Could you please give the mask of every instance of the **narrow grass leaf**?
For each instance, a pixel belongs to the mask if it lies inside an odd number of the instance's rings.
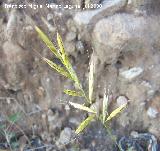
[[[50,60],[46,58],[43,58],[43,59],[50,67],[54,69],[59,73],[64,76],[72,80],[73,80],[70,74],[62,67],[56,64]]]
[[[92,59],[90,65],[89,78],[89,97],[90,103],[92,100],[93,92],[93,88],[94,78],[93,80],[94,72],[94,64]]]
[[[96,112],[88,107],[85,106],[77,103],[69,102],[69,104],[75,108],[86,111],[91,113],[95,113],[96,115]]]
[[[103,123],[104,125],[106,117],[108,114],[107,109],[108,111],[108,106],[109,96],[107,95],[106,97],[106,93],[104,93],[103,102],[103,110],[102,111]]]
[[[90,123],[95,117],[94,113],[93,115],[88,116],[78,127],[75,132],[77,134],[81,133]]]
[[[21,113],[19,112],[17,113],[16,113],[8,117],[8,119],[9,121],[14,123],[18,121],[21,117]]]
[[[61,37],[59,33],[57,33],[57,42],[60,49],[61,54],[63,62],[66,68],[72,77],[73,80],[74,78],[74,81],[80,85],[78,78],[75,71],[74,70],[71,64],[67,55],[65,51],[63,42]]]
[[[72,79],[73,79],[75,83],[77,83],[78,86],[81,87],[81,85],[75,71],[74,70],[72,66],[69,62],[68,60],[68,64],[65,65],[68,71],[72,77]]]
[[[56,49],[54,45],[49,39],[46,34],[41,31],[41,29],[36,26],[35,28],[40,37],[46,44],[49,48],[54,54],[59,60],[60,58],[60,60],[64,66],[65,66],[66,70],[65,69],[61,67],[49,60],[45,58],[44,59],[48,64],[58,72],[63,75],[67,77],[75,82],[75,85],[77,85],[80,91],[81,90],[83,93],[83,89],[81,84],[74,69],[73,68],[65,51],[63,43],[61,36],[57,33],[57,40],[60,50],[60,52]]]
[[[65,93],[72,96],[78,96],[82,97],[83,95],[83,93],[79,91],[78,93],[78,91],[70,90],[66,89],[65,91],[64,89],[64,93]]]
[[[4,125],[0,125],[0,130],[1,132],[3,128],[4,130],[6,126]]]
[[[57,42],[60,49],[61,55],[64,56],[65,56],[65,51],[63,42],[61,37],[59,33],[57,33]]]
[[[72,77],[72,79],[73,79],[76,84],[77,82],[77,85],[81,85],[78,78],[76,73],[71,64],[67,55],[65,53],[65,56],[61,55],[63,56],[62,59],[63,57],[63,62],[66,68]]]
[[[121,112],[127,105],[127,103],[126,103],[122,105],[113,111],[108,117],[106,121],[106,122],[110,120],[116,116],[117,114],[121,113]]]
[[[7,133],[6,131],[6,135],[7,135],[9,139],[16,137],[16,133],[8,131]]]
[[[89,98],[91,104],[92,102],[93,96],[94,82],[94,76],[95,68],[95,64],[93,56],[91,58],[90,65],[89,78]]]
[[[55,56],[61,60],[61,57],[56,49],[54,45],[49,39],[47,35],[39,28],[36,26],[35,29],[37,32],[39,36],[44,42],[53,53]]]

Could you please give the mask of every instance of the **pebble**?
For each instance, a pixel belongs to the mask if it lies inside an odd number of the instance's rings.
[[[66,111],[70,111],[70,107],[67,103],[67,105],[65,105],[65,109]]]
[[[84,51],[85,49],[83,44],[82,41],[77,41],[76,43],[76,47],[77,51],[80,51],[82,55],[83,53],[84,55]]]
[[[42,119],[46,119],[46,114],[42,114]]]
[[[68,30],[76,33],[77,29],[75,25],[73,20],[71,19],[68,20],[66,25],[67,25]]]
[[[147,92],[148,96],[153,96],[155,92],[154,90],[150,90]]]
[[[48,24],[48,27],[49,31],[54,33],[56,30],[56,28],[50,24]]]
[[[69,123],[73,124],[77,126],[80,124],[80,120],[76,119],[78,118],[72,117],[69,119]]]
[[[151,118],[153,119],[156,118],[159,112],[157,111],[158,110],[152,107],[149,107],[147,111],[147,115]]]
[[[53,19],[53,14],[49,13],[48,15],[47,13],[47,20],[50,21]]]
[[[34,32],[34,28],[33,27],[29,25],[30,26],[26,26],[25,28],[26,32],[33,33]]]
[[[49,126],[49,131],[52,132],[58,129],[61,129],[62,125],[62,118],[59,117],[59,113],[60,112],[56,111],[55,112],[50,109],[49,109],[47,113],[47,117]]]
[[[76,33],[74,32],[71,32],[67,33],[66,37],[66,41],[70,42],[76,39]]]
[[[42,18],[42,20],[47,27],[48,27],[49,31],[54,33],[56,31],[56,27],[55,27],[51,24],[44,18]]]
[[[61,119],[57,119],[55,120],[49,124],[49,131],[52,132],[58,130],[56,129],[61,129],[62,127],[62,120]]]
[[[120,69],[120,75],[124,78],[128,80],[133,80],[134,79],[143,73],[144,70],[140,67],[134,67],[128,70]]]
[[[63,131],[61,131],[60,137],[58,141],[58,142],[55,143],[57,144],[62,144],[66,145],[70,143],[72,134],[72,132],[71,128],[67,127],[65,127]]]
[[[128,99],[124,96],[119,96],[117,99],[117,105],[120,106],[127,103],[128,101]]]
[[[53,110],[48,110],[47,117],[48,115],[48,122],[50,122],[55,121],[58,117],[58,112],[55,113],[55,114],[51,111]]]
[[[74,54],[75,50],[76,50],[75,47],[75,43],[73,42],[65,42],[64,45],[67,53],[70,55]]]
[[[51,134],[45,131],[42,133],[41,132],[41,137],[44,141],[51,142],[52,140],[52,136],[50,135]]]
[[[138,132],[136,131],[132,131],[130,135],[135,138],[138,137]]]

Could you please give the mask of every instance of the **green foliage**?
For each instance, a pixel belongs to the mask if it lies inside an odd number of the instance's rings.
[[[13,123],[17,122],[21,117],[21,113],[19,111],[18,113],[12,114],[12,115],[8,117],[8,120]]]
[[[55,47],[53,44],[45,34],[37,27],[35,27],[36,30],[40,37],[48,47],[54,54],[57,58],[60,58],[60,56]]]
[[[76,103],[70,102],[68,103],[74,107],[74,108],[79,109],[85,111],[87,111],[89,113],[95,113],[96,115],[96,111],[95,111],[90,108],[83,105]]]
[[[64,90],[64,93],[69,95],[72,96],[76,96],[83,97],[83,93],[79,91],[78,93],[78,91],[70,90],[66,89],[68,90]]]
[[[102,113],[103,123],[104,125],[106,117],[108,114],[108,106],[109,96],[107,95],[106,97],[106,93],[104,93],[103,100],[103,104]]]
[[[104,93],[103,103],[102,110],[102,114],[101,112],[98,116],[98,111],[93,110],[91,107],[91,106],[93,103],[94,84],[95,68],[95,63],[94,59],[90,61],[89,83],[88,96],[86,94],[78,78],[78,77],[71,64],[65,50],[62,39],[59,33],[57,33],[57,42],[59,49],[56,49],[56,47],[54,45],[44,33],[37,27],[35,27],[36,30],[41,39],[42,39],[51,51],[61,62],[64,66],[64,68],[54,63],[50,60],[46,58],[43,58],[44,61],[51,66],[51,68],[55,70],[60,74],[71,80],[78,88],[78,90],[64,90],[64,93],[69,94],[67,95],[74,96],[83,97],[86,101],[84,105],[72,102],[69,102],[70,105],[77,109],[88,112],[89,114],[89,116],[83,121],[81,123],[78,127],[76,131],[76,134],[78,134],[82,132],[90,123],[94,119],[100,119],[100,120],[105,127],[106,127],[107,122],[111,120],[121,112],[127,105],[128,104],[124,104],[113,111],[109,114],[108,113],[108,109],[109,95],[106,95],[106,93]]]
[[[90,65],[89,78],[89,96],[90,104],[92,104],[92,98],[93,100],[92,96],[93,98],[94,83],[94,78],[95,66],[95,62],[92,60],[91,59]]]
[[[50,60],[46,58],[43,58],[43,59],[50,67],[54,69],[59,73],[64,76],[72,80],[72,78],[70,74],[62,67],[61,66],[56,64]]]
[[[0,126],[0,134],[4,136],[2,137],[5,137],[7,143],[8,143],[10,150],[16,150],[19,146],[19,144],[15,138],[16,138],[16,132],[12,130],[12,127],[16,125],[16,121],[17,122],[21,119],[22,115],[20,112],[16,112],[18,113],[15,113],[11,115],[6,118],[7,122],[8,123],[2,123]]]
[[[127,106],[127,102],[126,104],[124,104],[119,107],[112,112],[111,113],[108,117],[105,122],[109,121],[110,120],[116,116],[117,114],[121,113],[121,111]]]
[[[96,116],[94,115],[96,114],[91,114],[93,115],[88,116],[79,126],[76,130],[75,133],[78,134],[82,132],[90,123]]]
[[[81,88],[82,90],[82,87],[78,79],[77,75],[72,66],[66,53],[64,49],[64,47],[61,36],[60,37],[59,33],[57,33],[57,42],[60,49],[60,53],[62,60],[62,62],[70,74],[76,85],[77,84],[80,90]]]
[[[0,124],[0,132],[2,132],[2,131],[6,126],[2,124],[1,126]]]
[[[63,75],[68,78],[75,82],[75,85],[78,86],[79,90],[82,92],[86,99],[86,95],[85,97],[84,92],[82,88],[81,83],[80,83],[76,73],[73,68],[66,53],[64,49],[64,47],[61,36],[57,33],[57,42],[60,50],[56,49],[56,47],[54,45],[49,39],[46,35],[46,34],[41,31],[38,27],[35,27],[36,30],[39,36],[44,42],[55,56],[59,59],[64,66],[66,68],[63,68],[54,63],[50,60],[46,58],[43,58],[44,61],[48,63],[51,67],[52,68],[56,70],[56,71],[62,75]]]

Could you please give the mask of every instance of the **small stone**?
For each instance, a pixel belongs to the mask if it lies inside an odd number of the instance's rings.
[[[53,19],[53,14],[49,13],[48,15],[47,13],[47,20],[50,21]]]
[[[67,33],[66,37],[66,41],[70,42],[71,41],[75,40],[76,36],[76,33],[74,32],[71,32]]]
[[[66,51],[69,55],[73,55],[76,49],[75,48],[75,43],[73,42],[66,42],[64,43],[66,50]]]
[[[68,30],[76,33],[77,30],[73,20],[71,19],[70,18],[67,22],[67,26]]]
[[[156,118],[159,112],[157,111],[158,110],[152,107],[149,107],[147,111],[147,114],[150,118],[154,119],[152,118]]]
[[[42,20],[47,27],[48,27],[49,31],[54,33],[56,30],[56,26],[55,28],[52,24],[48,23],[50,22],[45,19],[43,17]]]
[[[80,51],[82,55],[83,53],[84,55],[84,46],[82,42],[83,41],[77,41],[76,43],[76,47],[77,51]]]
[[[66,126],[62,132],[61,131],[60,137],[58,141],[58,143],[67,145],[68,144],[69,144],[71,140],[72,132],[71,128],[67,127]]]
[[[51,111],[53,110],[48,110],[47,116],[48,114],[48,122],[52,122],[56,120],[58,117],[58,113],[55,114]]]
[[[148,88],[152,88],[151,84],[147,81],[142,81],[142,83],[141,84],[146,87]]]
[[[53,114],[52,110],[50,108],[47,113],[48,116],[52,116]]]
[[[48,24],[48,28],[50,32],[54,33],[56,30],[56,28],[50,24]]]
[[[147,92],[148,96],[153,96],[155,92],[154,90],[150,90]]]
[[[30,34],[34,32],[34,28],[33,27],[29,25],[30,26],[26,26],[25,28],[26,32],[30,33]]]
[[[134,131],[132,131],[130,135],[135,138],[138,137],[138,132]]]
[[[61,129],[62,125],[62,120],[56,119],[50,123],[49,126],[49,131],[51,132],[52,131],[56,131],[57,129]]]
[[[69,120],[69,123],[73,124],[77,126],[79,125],[81,121],[77,118],[73,117],[72,116]]]
[[[54,14],[56,17],[60,17],[61,18],[63,14],[62,12],[56,11],[55,10]]]
[[[51,122],[55,120],[55,116],[48,116],[48,122]]]
[[[44,132],[40,134],[40,135],[43,140],[48,140],[46,139],[50,136],[49,135],[45,130]]]
[[[66,111],[70,111],[70,107],[67,103],[67,105],[65,105],[65,109]]]
[[[46,114],[42,114],[42,119],[46,119]]]
[[[124,78],[128,80],[133,80],[134,79],[143,73],[143,69],[140,67],[134,67],[128,70],[120,69],[120,75]]]
[[[120,96],[117,98],[117,102],[118,106],[120,106],[127,103],[128,101],[128,99],[124,96]]]

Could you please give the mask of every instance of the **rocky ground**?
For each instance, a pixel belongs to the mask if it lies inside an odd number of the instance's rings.
[[[39,147],[37,151],[46,150],[62,150],[73,151],[77,150],[84,151],[116,151],[115,143],[100,123],[95,122],[79,137],[75,136],[74,131],[81,121],[85,118],[85,114],[74,110],[66,103],[70,100],[83,102],[83,100],[70,97],[62,93],[64,88],[72,88],[73,86],[70,82],[53,71],[42,61],[40,56],[46,57],[53,60],[58,64],[58,61],[41,41],[38,37],[33,26],[38,25],[54,42],[57,30],[62,35],[66,50],[77,73],[84,87],[86,87],[88,82],[88,66],[90,57],[92,53],[97,60],[95,92],[95,98],[100,102],[103,98],[104,89],[109,87],[112,94],[112,100],[110,104],[110,110],[129,100],[129,104],[126,110],[117,118],[111,123],[112,131],[112,135],[118,138],[129,135],[134,131],[141,133],[152,133],[159,141],[160,135],[160,89],[160,5],[160,0],[100,0],[91,0],[90,3],[102,4],[104,6],[99,9],[61,9],[51,8],[35,9],[28,7],[24,9],[5,9],[4,4],[45,4],[47,1],[27,1],[1,0],[0,3],[0,97],[0,123],[9,129],[10,134],[17,132],[12,142],[17,139],[20,150],[28,151],[32,148]],[[47,3],[52,4],[69,4],[73,5],[78,4],[84,7],[90,1],[72,0],[59,0],[48,0]],[[17,125],[11,125],[5,118],[18,112],[22,115],[17,122]],[[9,148],[6,141],[6,136],[1,135],[0,140],[0,148]],[[41,147],[46,146],[46,148]]]

